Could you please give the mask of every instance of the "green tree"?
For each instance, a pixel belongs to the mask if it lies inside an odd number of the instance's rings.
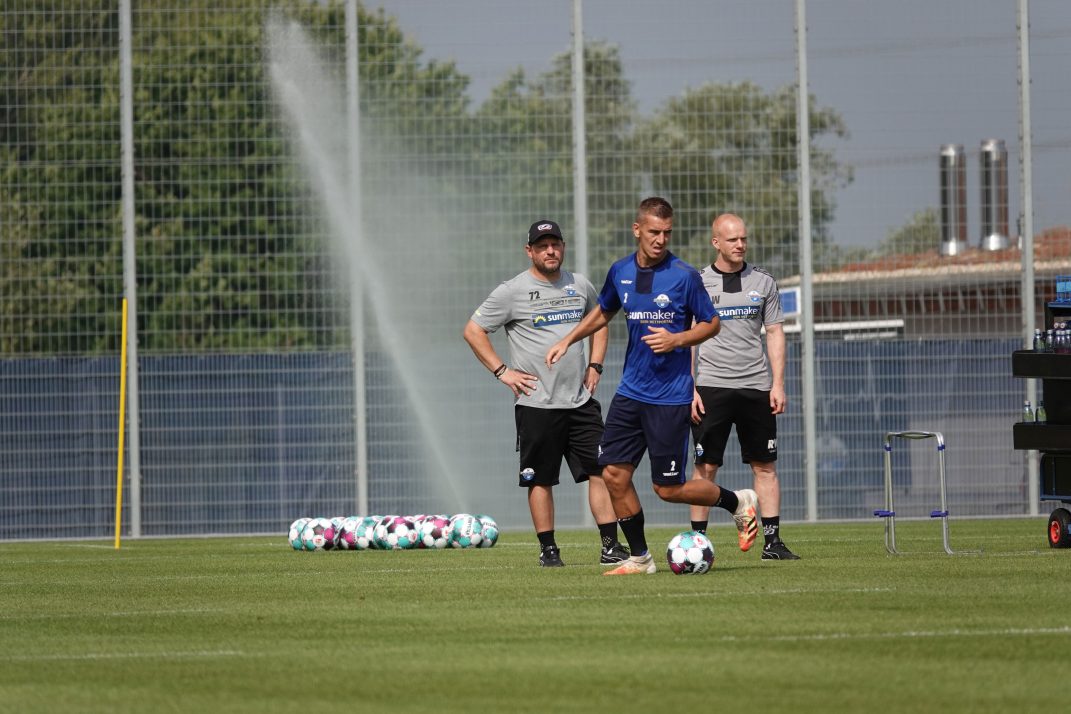
[[[906,224],[890,231],[878,246],[875,252],[876,256],[912,255],[935,250],[940,245],[941,233],[938,209],[930,207],[916,212]]]
[[[589,214],[592,272],[604,271],[611,261],[634,248],[629,228],[640,192],[666,195],[677,209],[675,252],[697,264],[709,259],[709,224],[715,213],[738,211],[748,222],[756,238],[756,258],[790,273],[798,269],[798,230],[795,90],[790,86],[768,93],[752,83],[705,85],[668,101],[649,117],[638,116],[616,46],[589,42],[585,50]],[[516,226],[515,214],[529,215],[533,201],[564,221],[572,219],[572,84],[571,53],[557,55],[550,71],[530,81],[520,69],[508,76],[477,111],[477,149],[486,186],[477,186],[477,192],[495,191],[516,209],[505,213]],[[832,190],[851,181],[851,171],[837,162],[831,149],[812,148],[812,207],[816,262],[842,257],[827,235],[834,209]],[[819,108],[812,97],[810,119],[812,147],[825,137],[844,137],[847,133],[843,120],[832,108]]]
[[[500,212],[502,223],[499,229],[517,233],[518,226],[538,216],[554,217],[567,228],[574,221],[573,128],[573,81],[571,52],[555,56],[550,70],[530,80],[520,68],[514,71],[499,84],[474,115],[474,154],[479,157],[474,192],[499,195],[506,210]],[[592,272],[604,271],[608,266],[599,257],[616,236],[622,236],[639,187],[630,159],[631,134],[636,112],[617,47],[591,41],[585,45],[585,118],[588,183],[589,240]]]
[[[139,301],[146,306],[144,341],[147,349],[268,349],[322,347],[343,343],[345,320],[339,319],[326,247],[316,237],[324,232],[315,220],[303,178],[288,156],[284,130],[277,120],[262,58],[267,13],[264,2],[246,0],[218,9],[214,0],[197,0],[201,13],[212,18],[211,26],[183,21],[191,7],[165,10],[134,44],[145,49],[134,58],[139,67],[136,126],[138,149],[142,155],[139,198],[139,264],[147,267]],[[362,114],[367,117],[366,133],[376,135],[380,151],[408,151],[426,157],[442,151],[440,134],[429,130],[435,123],[465,116],[467,80],[448,64],[420,62],[421,52],[383,12],[360,9],[358,19]],[[282,8],[327,49],[326,59],[341,79],[344,55],[344,7],[339,3],[293,2]]]
[[[117,16],[110,2],[90,0],[71,13],[67,3],[20,3],[0,14],[0,33],[5,39],[5,62],[0,63],[0,182],[0,239],[3,262],[2,349],[28,353],[78,353],[118,347],[121,282],[119,208],[119,173]]]
[[[259,0],[233,0],[222,5],[212,0],[138,2],[133,19],[136,202],[139,328],[142,348],[149,350],[324,348],[344,340],[323,246],[313,240],[322,230],[309,210],[308,191],[289,158],[265,77],[263,35],[270,4]],[[87,0],[74,11],[69,3],[22,2],[24,9],[0,14],[7,61],[0,68],[0,190],[6,219],[0,226],[5,272],[17,269],[20,277],[3,285],[5,335],[18,336],[3,347],[23,353],[85,353],[118,349],[119,298],[123,289],[120,197],[118,15],[113,1]],[[450,139],[433,130],[437,122],[465,120],[467,79],[449,64],[421,61],[421,50],[405,37],[392,18],[360,8],[358,15],[362,109],[382,144],[428,157],[445,151]],[[280,7],[327,47],[341,75],[345,11],[341,3],[291,0]]]
[[[189,0],[144,0],[134,12],[135,171],[139,334],[146,351],[319,349],[344,343],[346,331],[309,190],[290,155],[265,74],[263,49],[266,13],[280,11],[298,21],[321,43],[340,83],[344,68],[344,9],[340,1],[289,0],[270,10],[265,0]],[[17,0],[27,10],[0,14],[11,60],[0,67],[0,234],[4,264],[3,349],[9,353],[83,353],[115,350],[119,345],[118,302],[123,289],[119,166],[118,17],[113,1],[87,0],[73,13],[68,4]],[[518,233],[536,216],[551,215],[567,226],[573,222],[572,56],[559,53],[547,72],[530,79],[520,69],[508,74],[477,110],[469,110],[468,79],[451,64],[428,59],[384,11],[360,8],[358,20],[364,192],[371,205],[439,201],[450,216],[478,217],[441,226],[474,241]],[[678,208],[676,251],[696,263],[708,259],[707,228],[713,213],[734,209],[752,225],[757,259],[796,268],[796,220],[795,101],[791,87],[768,93],[751,84],[704,85],[667,102],[648,118],[639,117],[616,46],[589,42],[585,49],[589,240],[593,279],[634,245],[628,227],[641,190],[666,194]],[[829,149],[816,148],[811,156],[816,257],[837,255],[826,234],[833,210],[831,189],[851,179]],[[811,140],[846,134],[840,115],[811,101]],[[388,235],[397,212],[380,210],[374,221],[377,234]]]
[[[791,85],[769,93],[749,82],[734,84],[707,84],[669,100],[637,129],[635,151],[640,168],[653,192],[665,195],[676,206],[677,253],[696,264],[709,261],[709,225],[714,215],[727,211],[737,213],[748,223],[754,260],[782,273],[798,270],[798,179],[796,109],[795,90]],[[833,151],[821,148],[818,140],[828,135],[842,138],[847,132],[842,117],[831,108],[819,108],[811,97],[810,110],[813,239],[816,257],[830,244],[828,229],[834,210],[832,188],[850,182],[850,172],[836,161]]]

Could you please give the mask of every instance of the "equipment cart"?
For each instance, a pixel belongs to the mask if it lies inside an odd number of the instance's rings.
[[[1045,501],[1057,501],[1071,505],[1071,354],[1065,354],[1020,350],[1012,353],[1012,367],[1013,377],[1040,378],[1042,387],[1039,398],[1043,400],[1047,411],[1047,423],[1016,423],[1013,428],[1013,447],[1017,450],[1036,450],[1040,452],[1040,500]],[[1064,507],[1057,507],[1049,516],[1047,535],[1049,545],[1054,548],[1071,548],[1071,511]],[[1051,327],[1054,320],[1071,322],[1071,302],[1046,304],[1046,325]]]

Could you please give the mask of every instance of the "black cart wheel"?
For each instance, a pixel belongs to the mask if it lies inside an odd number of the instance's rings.
[[[1071,531],[1068,530],[1071,525],[1071,512],[1063,508],[1057,508],[1050,515],[1048,523],[1048,541],[1051,548],[1067,548],[1071,547]]]

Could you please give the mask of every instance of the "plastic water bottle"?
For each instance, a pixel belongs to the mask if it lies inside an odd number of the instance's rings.
[[[1054,342],[1055,336],[1054,329],[1049,328],[1046,333],[1046,352],[1054,352]]]
[[[1033,423],[1035,420],[1035,416],[1033,411],[1031,407],[1031,402],[1025,399],[1022,413],[1022,417],[1021,421],[1024,423]]]
[[[1034,352],[1044,352],[1046,347],[1045,340],[1041,330],[1035,328],[1032,346]]]
[[[1047,414],[1044,405],[1044,401],[1039,401],[1035,414],[1035,422],[1039,424],[1047,424]]]

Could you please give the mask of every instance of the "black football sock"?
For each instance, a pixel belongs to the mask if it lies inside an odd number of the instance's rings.
[[[644,531],[644,515],[642,509],[635,514],[618,520],[618,522],[627,540],[632,556],[641,556],[647,554],[648,548]]]
[[[724,509],[731,514],[735,513],[739,505],[739,500],[735,492],[726,488],[722,487],[720,496],[718,500],[714,505]]]
[[[698,521],[693,519],[690,523],[692,530],[699,532],[705,535],[708,527],[709,521],[707,520]]]
[[[765,544],[769,545],[780,540],[779,533],[779,516],[762,517],[763,531]]]
[[[550,530],[548,531],[538,532],[537,537],[541,546],[541,550],[545,550],[550,547],[556,547],[554,534],[554,530]]]
[[[603,549],[609,549],[618,543],[618,525],[617,521],[612,521],[608,523],[598,524],[598,528],[600,533],[601,541]]]

